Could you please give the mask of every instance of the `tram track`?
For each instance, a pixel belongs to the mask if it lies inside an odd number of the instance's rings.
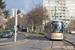
[[[63,40],[62,42],[66,48],[67,50],[71,50],[67,47],[67,45]]]
[[[64,40],[62,41],[51,41],[51,46],[50,50],[75,50],[75,46],[68,42]]]
[[[62,41],[67,49],[69,50],[73,49],[71,50],[75,50],[75,46],[71,43],[70,43],[67,41],[64,40]]]
[[[53,50],[53,40],[51,43],[51,50]]]

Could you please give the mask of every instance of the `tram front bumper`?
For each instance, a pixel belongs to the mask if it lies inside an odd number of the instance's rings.
[[[63,40],[63,36],[51,36],[51,39],[59,40]]]

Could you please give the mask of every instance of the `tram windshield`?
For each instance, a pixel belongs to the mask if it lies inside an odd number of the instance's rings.
[[[53,32],[58,33],[62,33],[63,31],[63,22],[59,21],[53,21],[52,24],[52,33],[55,33]]]

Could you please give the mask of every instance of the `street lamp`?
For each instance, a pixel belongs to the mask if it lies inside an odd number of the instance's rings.
[[[18,19],[17,16],[21,11],[17,9],[16,9],[16,13],[15,20],[15,33],[14,42],[16,42],[17,31],[17,27],[18,23],[17,25],[18,21],[17,23]],[[13,11],[12,13],[14,17],[14,11],[15,9],[12,9]]]
[[[14,10],[16,9],[12,9],[12,15],[14,18]]]

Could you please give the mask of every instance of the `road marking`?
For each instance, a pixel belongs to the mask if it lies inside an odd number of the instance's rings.
[[[38,41],[36,42],[29,47],[32,47],[37,44],[40,40],[36,40]]]
[[[51,50],[53,50],[53,42],[52,40],[51,46]]]

